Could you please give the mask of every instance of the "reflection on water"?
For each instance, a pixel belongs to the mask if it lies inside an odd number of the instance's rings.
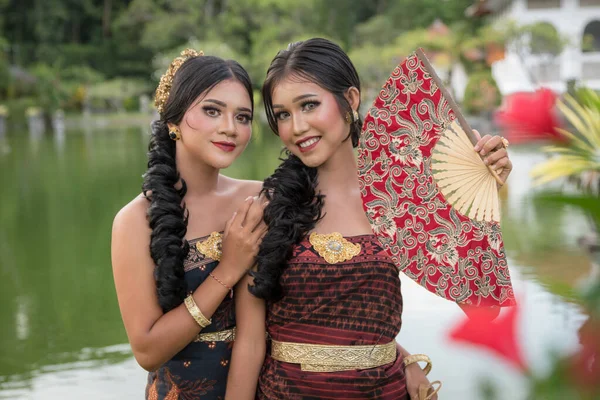
[[[109,400],[128,398],[135,399],[144,397],[140,388],[144,386],[145,374],[132,358],[129,346],[124,344],[97,349],[83,348],[78,355],[78,361],[59,364],[60,360],[55,364],[40,367],[30,374],[13,376],[11,380],[4,382],[0,391],[0,399],[104,399]]]
[[[116,302],[110,263],[110,228],[116,211],[138,193],[146,161],[147,129],[143,128],[67,131],[55,136],[42,132],[13,132],[0,139],[0,157],[0,305],[0,399],[89,399],[142,398],[146,374],[132,359]],[[532,148],[515,148],[511,154],[516,170],[503,194],[503,226],[505,242],[515,286],[522,305],[520,334],[527,359],[535,371],[542,372],[548,365],[549,350],[570,351],[577,346],[576,332],[584,319],[578,308],[550,291],[558,287],[574,285],[591,273],[590,264],[575,244],[577,237],[587,229],[584,218],[571,208],[543,209],[531,199],[531,184],[526,171],[542,157]],[[456,306],[432,295],[403,277],[405,308],[400,342],[411,351],[428,353],[435,363],[431,377],[444,381],[443,398],[478,399],[477,386],[480,379],[488,379],[501,390],[501,399],[518,399],[523,397],[524,383],[518,375],[496,358],[472,348],[451,344],[445,339],[448,330],[462,315]],[[263,179],[278,163],[279,142],[263,134],[226,173],[239,178]]]

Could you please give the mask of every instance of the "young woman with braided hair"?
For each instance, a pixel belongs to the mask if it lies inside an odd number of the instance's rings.
[[[264,203],[256,197],[262,183],[232,179],[219,174],[220,169],[227,167],[241,154],[250,139],[253,113],[252,86],[247,72],[235,61],[227,61],[187,49],[173,61],[158,87],[155,102],[161,118],[153,123],[148,155],[148,169],[144,175],[143,192],[123,208],[115,217],[112,234],[112,261],[115,284],[122,317],[135,358],[149,372],[146,399],[219,399],[224,397],[235,323],[232,289],[254,263],[260,242],[267,229],[262,219]]]
[[[417,358],[395,343],[402,321],[402,299],[398,269],[373,233],[362,206],[354,149],[358,144],[362,121],[358,112],[360,104],[360,81],[352,62],[340,47],[328,40],[316,38],[293,44],[278,53],[270,65],[263,88],[263,97],[269,123],[287,149],[287,157],[271,177],[265,180],[263,190],[269,201],[264,213],[269,229],[261,245],[257,260],[258,268],[238,285],[236,304],[238,329],[227,387],[227,400],[255,399],[358,399],[415,400],[421,386],[428,394],[428,399],[438,399],[423,371],[416,362]],[[498,169],[502,168],[501,179],[505,180],[512,168],[505,149],[500,151],[501,139],[485,136],[475,148],[489,153],[488,161]],[[264,342],[265,330],[269,337],[269,352]]]

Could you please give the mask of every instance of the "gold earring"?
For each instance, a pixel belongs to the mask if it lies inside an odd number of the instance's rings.
[[[358,121],[359,119],[359,115],[357,111],[355,110],[350,110],[352,111],[348,111],[345,116],[345,119],[348,124],[351,124]]]
[[[173,128],[169,130],[169,136],[172,140],[176,141],[181,139],[181,135],[179,129],[177,128]]]

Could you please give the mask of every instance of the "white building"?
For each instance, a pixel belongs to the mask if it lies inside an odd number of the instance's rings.
[[[503,95],[517,91],[532,90],[540,86],[548,87],[560,92],[565,92],[568,80],[574,80],[600,91],[600,0],[479,0],[470,10],[472,14],[492,13],[495,23],[500,24],[511,19],[521,26],[534,23],[543,23],[551,25],[559,34],[567,39],[568,43],[562,53],[557,57],[529,53],[523,58],[518,57],[514,48],[509,47],[504,60],[495,63],[492,67],[493,73]],[[591,47],[583,51],[582,44],[585,35],[590,39]],[[527,70],[535,77],[536,82],[529,78]]]

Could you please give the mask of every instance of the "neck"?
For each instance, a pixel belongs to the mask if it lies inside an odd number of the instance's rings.
[[[322,165],[318,167],[318,190],[325,195],[332,197],[345,196],[358,190],[359,186],[357,171],[357,166],[353,148],[349,139],[348,141],[343,143],[336,153]]]
[[[205,195],[216,191],[219,179],[219,169],[215,168],[189,156],[183,152],[176,152],[176,162],[181,178],[185,180],[187,188],[187,192],[186,197],[195,197]]]

